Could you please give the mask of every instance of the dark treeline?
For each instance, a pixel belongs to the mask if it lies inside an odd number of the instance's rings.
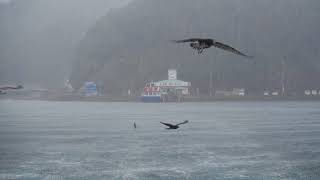
[[[104,0],[96,0],[88,6],[88,1],[20,0],[14,0],[7,4],[0,4],[0,83],[22,83],[33,82],[49,86],[62,85],[64,80],[72,69],[71,78],[72,85],[76,88],[81,87],[86,80],[95,80],[105,93],[118,94],[126,92],[128,88],[139,92],[146,82],[167,79],[167,68],[177,68],[179,79],[191,81],[194,88],[199,88],[202,93],[207,93],[211,74],[214,87],[218,89],[245,88],[251,93],[259,93],[265,89],[280,90],[283,81],[288,91],[301,92],[305,89],[320,89],[320,83],[319,40],[320,24],[318,24],[320,4],[319,0],[268,0],[249,0],[245,1],[235,0],[135,0],[126,7],[118,9],[113,9],[95,23],[96,18],[108,11]],[[169,43],[169,40],[190,37],[211,37],[231,45],[247,54],[255,56],[253,61],[213,48],[206,50],[200,57],[186,45]]]
[[[246,88],[249,93],[259,93],[266,89],[280,91],[283,83],[288,91],[301,92],[305,89],[320,89],[320,74],[319,47],[317,43],[320,39],[320,24],[318,23],[320,2],[313,0],[302,1],[298,0],[281,0],[262,1],[250,0],[246,1],[204,0],[195,1],[191,0],[136,0],[127,7],[110,12],[91,29],[81,43],[78,50],[71,78],[73,84],[77,89],[87,80],[93,80],[104,87],[105,92],[114,94],[126,92],[128,88],[139,91],[147,81],[166,79],[167,68],[177,68],[179,79],[191,81],[193,86],[199,88],[202,93],[207,93],[211,71],[214,88],[219,89]],[[246,53],[255,56],[253,60],[248,60],[220,50],[209,49],[199,56],[186,45],[171,44],[169,40],[190,37],[211,37],[232,45]]]

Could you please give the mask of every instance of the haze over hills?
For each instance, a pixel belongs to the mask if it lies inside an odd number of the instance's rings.
[[[70,73],[71,65],[74,58],[75,49],[90,27],[94,25],[99,18],[107,13],[110,8],[117,8],[125,4],[129,0],[89,0],[15,0],[7,1],[0,1],[0,74],[0,83],[19,83],[45,87],[57,87],[62,86],[64,80]]]
[[[121,1],[111,0],[107,1],[101,0],[88,1],[84,0],[13,0],[8,3],[0,3],[0,83],[12,83],[33,84],[46,87],[58,87],[62,85],[65,78],[70,77],[74,88],[80,88],[86,80],[93,80],[103,87],[105,93],[117,94],[126,92],[128,88],[139,91],[147,81],[166,79],[167,68],[178,68],[179,79],[192,81],[193,87],[199,87],[202,93],[208,92],[209,75],[212,71],[215,87],[220,89],[243,87],[254,93],[263,89],[279,89],[281,81],[281,61],[286,56],[286,78],[288,89],[301,91],[306,88],[319,88],[320,67],[319,58],[319,38],[320,27],[318,20],[320,15],[318,11],[320,4],[317,0],[281,0],[260,1],[252,0],[243,1],[225,0],[134,0],[127,6],[107,11],[113,7],[121,7],[129,1]],[[224,51],[212,48],[207,50],[200,57],[186,45],[171,44],[170,40],[191,37],[211,37],[233,46],[247,54],[255,56],[254,62]]]
[[[74,87],[78,88],[83,85],[83,81],[92,80],[105,87],[105,92],[116,94],[126,92],[128,88],[136,90],[143,87],[145,83],[151,80],[158,80],[165,79],[168,68],[173,67],[178,69],[180,79],[191,81],[194,87],[199,87],[202,92],[207,92],[210,71],[214,73],[215,87],[220,88],[244,87],[253,92],[265,89],[279,89],[281,81],[281,60],[286,58],[286,85],[289,89],[301,91],[305,88],[319,88],[320,67],[319,54],[320,26],[318,22],[320,2],[315,0],[299,1],[301,0],[263,1],[249,0],[245,1],[205,0],[194,1],[190,0],[136,0],[124,8],[113,11],[101,19],[97,23],[86,35],[82,41],[76,55],[76,61],[74,65],[71,80]],[[200,57],[186,45],[171,44],[169,40],[191,37],[211,37],[229,44],[250,55],[255,56],[254,62],[217,49],[208,49]]]

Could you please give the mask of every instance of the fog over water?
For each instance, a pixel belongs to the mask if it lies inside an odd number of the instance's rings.
[[[128,180],[179,179],[192,180],[197,179],[240,180],[265,179],[320,180],[320,47],[320,0],[0,0],[0,179],[95,179]],[[215,47],[205,49],[211,40],[177,44],[172,41],[191,38],[213,38]],[[178,129],[168,130],[160,122],[176,124],[183,122]],[[235,49],[251,57],[239,56]],[[143,103],[139,101],[156,101],[162,103]],[[171,75],[168,80],[168,69]]]

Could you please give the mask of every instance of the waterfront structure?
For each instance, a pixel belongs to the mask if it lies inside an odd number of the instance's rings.
[[[143,91],[141,98],[142,102],[161,102],[176,101],[180,101],[182,100],[184,96],[189,96],[190,94],[191,83],[180,80],[177,79],[177,70],[175,69],[169,69],[168,72],[168,79],[155,82],[151,82],[146,84]]]

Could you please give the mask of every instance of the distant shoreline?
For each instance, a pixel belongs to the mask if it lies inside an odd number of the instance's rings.
[[[320,101],[320,96],[222,96],[217,96],[213,97],[205,96],[198,97],[184,97],[181,103],[186,102],[215,102],[224,101],[228,102],[228,101],[232,102],[232,101],[236,102],[240,101]],[[140,96],[97,96],[93,97],[77,96],[67,96],[37,97],[33,97],[11,96],[1,95],[0,100],[30,100],[53,101],[62,101],[69,102],[67,101],[94,102],[140,102]],[[166,103],[171,103],[169,102],[163,102]]]

